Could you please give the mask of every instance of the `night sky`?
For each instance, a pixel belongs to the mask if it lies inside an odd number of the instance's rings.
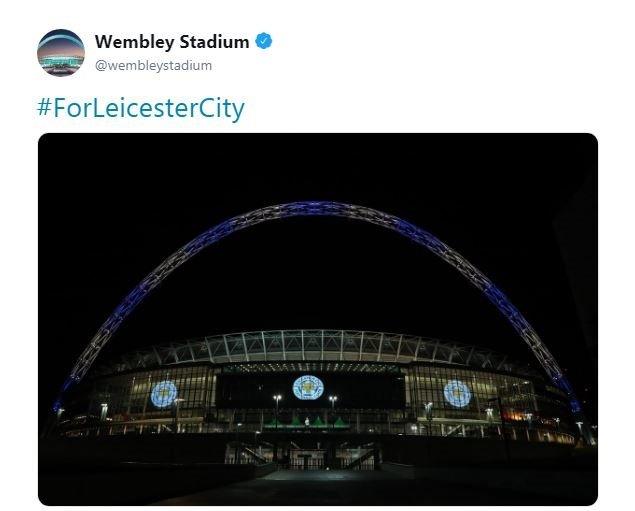
[[[475,135],[72,135],[47,135],[40,141],[39,410],[45,414],[74,362],[97,329],[129,290],[171,253],[203,231],[229,217],[268,205],[301,200],[334,200],[372,207],[398,216],[428,230],[462,254],[496,283],[532,324],[571,379],[589,417],[595,421],[597,386],[597,145],[588,135]],[[102,353],[102,359],[141,346],[211,334],[264,329],[320,328],[377,330],[437,337],[496,349],[520,360],[533,360],[529,350],[496,308],[455,270],[423,248],[391,231],[351,220],[328,218],[295,218],[260,225],[231,236],[203,252],[170,276],[132,315]]]

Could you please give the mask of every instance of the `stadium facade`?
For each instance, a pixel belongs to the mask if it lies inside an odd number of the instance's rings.
[[[84,61],[84,57],[80,55],[47,55],[39,58],[39,62],[42,68],[50,74],[63,73],[73,73],[79,69]]]
[[[98,365],[69,394],[63,408],[57,410],[57,431],[64,436],[155,435],[182,433],[239,433],[291,435],[310,433],[362,435],[420,435],[439,437],[501,438],[526,442],[574,444],[578,434],[566,393],[554,386],[530,365],[516,363],[500,353],[478,347],[423,337],[378,332],[316,329],[249,332],[213,336],[147,348]]]

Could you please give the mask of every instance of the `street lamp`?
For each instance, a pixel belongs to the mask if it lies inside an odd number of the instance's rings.
[[[63,414],[65,410],[63,407],[59,407],[57,410],[56,414],[55,423],[53,427],[59,431],[60,426],[61,428],[61,424],[62,414]]]
[[[337,401],[338,397],[339,396],[329,396],[329,401],[331,402],[332,412],[333,432],[335,429],[335,419],[334,412],[335,402]]]
[[[429,402],[424,405],[425,415],[428,423],[427,428],[427,449],[428,463],[432,457],[431,432],[433,416],[432,407],[433,409],[433,402]]]
[[[485,408],[486,417],[488,424],[487,434],[488,438],[491,436],[492,432],[493,412],[493,408],[491,407],[487,407],[489,408]],[[482,429],[481,427],[481,431],[483,431]]]
[[[180,403],[184,401],[184,398],[177,398],[173,400],[174,404],[175,410],[174,420],[175,424],[174,425],[174,429],[175,435],[178,431],[179,425],[179,417]]]
[[[108,403],[101,403],[101,409],[100,420],[102,421],[106,421],[107,417],[108,407]]]
[[[496,397],[486,400],[489,402],[493,403],[495,402],[498,406],[498,412],[500,417],[501,431],[501,435],[505,445],[505,450],[507,462],[509,462],[511,459],[509,444],[509,440],[507,435],[506,428],[505,414],[500,394]]]
[[[584,441],[585,437],[583,429],[583,424],[585,424],[581,421],[577,421],[576,424],[577,425],[582,439],[583,439]]]
[[[239,430],[239,428],[243,425],[241,424],[243,423],[239,422],[237,424],[236,422],[235,449],[235,457],[234,461],[236,465],[241,463],[240,454]]]
[[[580,421],[577,421],[576,424],[578,426],[581,437],[583,441],[586,441],[586,443],[592,446],[596,444],[590,431],[585,432],[583,428],[584,422]]]
[[[531,429],[533,416],[533,413],[529,412],[525,412],[524,416],[528,424],[528,429]]]
[[[108,407],[108,403],[101,403],[100,422],[104,424],[107,420]],[[100,436],[102,433],[102,426],[100,425],[97,430],[97,432]]]
[[[278,427],[278,416],[279,406],[279,402],[282,398],[282,396],[278,394],[273,396],[273,398],[275,402],[275,428],[277,431]]]
[[[429,402],[424,406],[426,418],[428,422],[428,437],[432,436],[431,435],[431,428],[432,424],[433,416],[432,412],[433,404],[432,402]]]
[[[596,424],[597,425],[592,425],[590,426],[592,431],[595,432],[595,437],[592,432],[591,437],[591,445],[596,445],[597,439],[598,425]]]
[[[533,414],[530,412],[525,412],[524,416],[527,421],[527,437],[528,441],[531,441],[531,436],[530,431],[532,427],[532,422]]]

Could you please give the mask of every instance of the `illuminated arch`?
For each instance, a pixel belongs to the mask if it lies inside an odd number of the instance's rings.
[[[68,34],[56,34],[42,39],[38,45],[38,50],[43,46],[50,42],[55,40],[62,39],[67,40],[71,42],[75,45],[83,49],[84,47],[82,41],[75,37]]]
[[[428,232],[395,216],[365,207],[335,202],[307,201],[266,207],[229,219],[204,232],[171,255],[137,285],[124,299],[102,325],[78,359],[62,389],[62,394],[82,379],[92,365],[101,350],[127,317],[145,297],[177,268],[205,248],[235,232],[260,223],[283,218],[305,216],[329,216],[356,219],[392,230],[422,245],[456,269],[486,296],[508,320],[529,347],[554,384],[566,393],[575,414],[582,410],[569,382],[562,372],[556,361],[530,324],[501,291],[482,273],[453,249]],[[61,405],[61,398],[54,404],[56,411]]]

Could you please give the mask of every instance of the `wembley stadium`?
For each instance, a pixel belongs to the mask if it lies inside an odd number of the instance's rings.
[[[300,202],[262,208],[218,224],[176,251],[135,286],[103,324],[78,359],[53,408],[53,422],[46,434],[62,438],[85,439],[133,439],[141,461],[158,456],[145,448],[170,438],[190,439],[193,454],[209,461],[233,464],[273,462],[291,468],[373,468],[384,460],[413,463],[421,460],[488,459],[517,457],[568,449],[580,441],[593,442],[579,402],[567,378],[534,329],[491,280],[450,247],[426,231],[392,215],[365,207],[331,202]],[[96,361],[101,350],[145,297],[176,269],[205,248],[238,231],[263,222],[299,216],[331,216],[363,221],[397,232],[424,247],[456,269],[495,306],[529,348],[533,361],[518,362],[482,346],[398,333],[322,329],[254,331],[210,336],[138,349],[119,358]],[[132,443],[123,450],[130,457]]]
[[[379,332],[336,330],[278,330],[221,335],[148,348],[100,365],[68,402],[59,428],[64,435],[77,436],[247,432],[296,434],[325,433],[415,435],[480,438],[509,436],[512,440],[573,444],[576,430],[570,417],[566,396],[528,365],[514,363],[501,354],[477,347],[427,338]]]

